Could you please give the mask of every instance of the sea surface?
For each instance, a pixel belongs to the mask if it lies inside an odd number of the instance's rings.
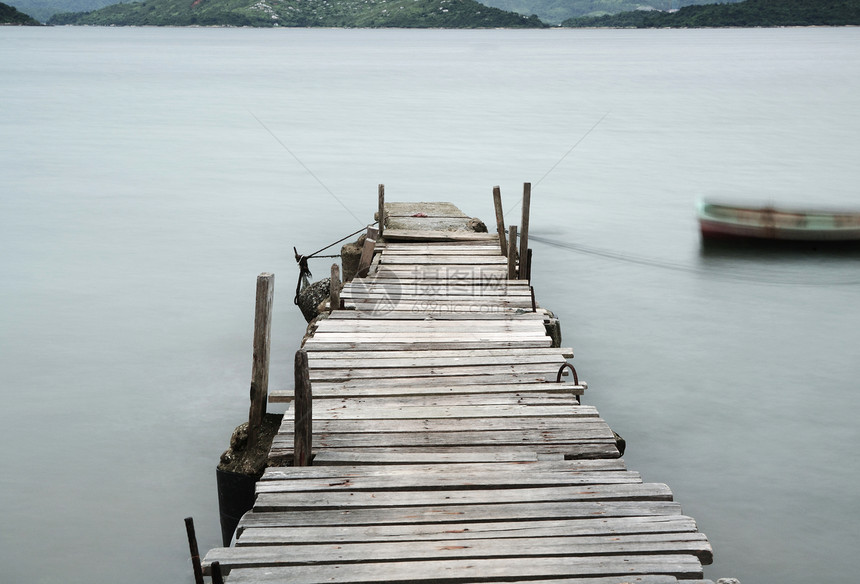
[[[255,279],[262,270],[276,273],[271,387],[289,387],[304,322],[292,299],[297,275],[292,246],[307,254],[371,222],[379,182],[390,200],[450,200],[472,215],[492,221],[492,187],[500,184],[509,224],[519,224],[521,185],[532,182],[533,277],[538,302],[558,314],[578,372],[590,385],[585,397],[627,441],[627,464],[650,482],[665,482],[713,543],[716,559],[705,575],[762,584],[854,581],[860,538],[860,434],[860,253],[828,250],[703,249],[693,209],[697,197],[821,206],[860,206],[860,29],[447,31],[441,30],[301,30],[5,27],[0,32],[0,579],[8,584],[193,582],[183,519],[193,515],[202,551],[220,544],[214,469],[234,427],[247,418]],[[314,275],[324,277],[332,260],[315,260]]]

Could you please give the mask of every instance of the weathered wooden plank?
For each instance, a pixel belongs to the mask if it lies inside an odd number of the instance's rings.
[[[617,517],[682,516],[680,504],[673,501],[617,501],[599,502],[589,501],[585,502],[574,502],[563,505],[552,503],[538,503],[527,505],[496,504],[458,506],[455,512],[444,506],[396,508],[382,514],[373,509],[328,510],[316,511],[289,511],[266,513],[251,512],[241,518],[238,528],[257,527],[291,527],[314,526],[426,524],[456,524],[493,521],[511,521],[513,517],[523,521],[572,520]]]
[[[506,452],[534,453],[541,459],[548,457],[556,458],[559,454],[566,460],[589,460],[618,458],[620,455],[614,442],[593,442],[571,443],[544,442],[539,444],[511,444],[503,446]],[[500,450],[497,445],[465,445],[401,446],[391,447],[375,445],[369,446],[362,445],[358,446],[348,444],[341,447],[326,447],[325,451],[334,450],[373,453],[385,452],[392,453],[424,453],[428,452],[439,453],[485,453],[491,456]],[[289,459],[292,455],[292,450],[290,446],[282,447],[276,442],[271,449],[269,458],[277,464],[282,464],[280,457],[285,457]]]
[[[420,284],[413,286],[405,286],[397,283],[387,285],[383,283],[360,286],[351,286],[344,289],[343,298],[389,298],[393,301],[398,298],[402,298],[419,296],[445,300],[460,300],[472,298],[479,300],[491,299],[496,300],[510,299],[516,301],[520,300],[526,295],[531,300],[531,293],[529,289],[521,287],[507,289],[494,283],[477,282],[466,284]]]
[[[501,418],[479,419],[469,418],[447,419],[443,418],[431,419],[416,418],[412,419],[367,417],[361,418],[315,420],[314,424],[320,434],[332,435],[336,434],[418,432],[434,433],[439,432],[454,432],[469,429],[485,431],[495,431],[534,430],[559,433],[567,431],[586,431],[579,419],[568,419],[564,421],[548,420],[540,417],[528,418]],[[293,431],[292,421],[283,427],[282,432],[288,434]],[[279,437],[275,442],[287,446],[289,441]]]
[[[563,392],[543,392],[542,388],[563,387],[570,384],[546,383],[548,384],[514,384],[509,387],[520,387],[526,390],[535,386],[535,391],[503,392],[504,385],[494,385],[457,387],[451,388],[469,390],[461,393],[455,391],[426,394],[419,392],[413,394],[386,398],[375,396],[371,397],[353,396],[348,397],[320,398],[316,400],[318,412],[345,410],[355,411],[381,409],[392,410],[416,407],[440,407],[525,406],[538,406],[543,407],[564,406],[571,416],[590,416],[597,417],[596,407],[576,403],[576,396]],[[489,388],[503,388],[497,392],[492,392]],[[483,387],[485,391],[477,391],[477,387]]]
[[[347,294],[342,297],[347,307],[371,304],[370,309],[381,308],[388,310],[408,310],[415,306],[422,307],[427,306],[449,304],[466,307],[475,307],[474,312],[480,312],[482,307],[498,307],[531,308],[531,298],[524,295],[506,295],[502,296],[486,295],[434,295],[419,293],[414,294],[402,292],[398,294]]]
[[[692,533],[697,531],[697,524],[691,517],[679,516],[609,517],[594,519],[527,521],[512,520],[488,523],[469,523],[467,528],[455,529],[448,524],[434,525],[416,524],[357,526],[334,526],[246,528],[236,542],[236,546],[304,544],[312,542],[334,544],[352,542],[387,541],[413,541],[425,539],[434,541],[479,539],[484,538],[509,538],[611,535],[630,535],[660,533],[671,534]]]
[[[534,347],[550,347],[553,341],[548,337],[538,339],[509,339],[501,340],[484,338],[475,340],[441,339],[399,340],[384,338],[372,341],[364,341],[311,338],[307,341],[304,347],[307,351],[320,350],[330,351],[369,350],[416,350],[452,348],[469,349],[519,347],[517,348]]]
[[[360,472],[369,465],[349,467],[331,467],[333,471],[316,474],[296,473],[290,469],[303,467],[270,467],[257,484],[257,493],[291,493],[316,492],[319,496],[307,497],[305,503],[294,499],[289,508],[347,506],[418,506],[496,503],[500,501],[498,490],[507,490],[503,500],[508,503],[518,501],[530,503],[557,500],[571,501],[598,498],[602,500],[671,500],[672,494],[666,485],[654,483],[642,483],[641,476],[634,471],[608,469],[555,471],[534,469],[530,472],[505,472],[510,463],[486,463],[482,465],[464,463],[447,473],[427,471],[427,465],[372,465],[373,472]],[[325,503],[325,496],[333,493],[342,493],[329,499],[333,504]],[[407,491],[415,495],[414,500],[400,495]],[[500,468],[493,470],[482,469],[494,464]],[[255,509],[260,510],[264,505],[260,499]],[[338,497],[351,499],[341,503]],[[530,468],[538,463],[524,463]],[[550,461],[561,464],[569,461]],[[481,471],[472,471],[477,466]]]
[[[466,246],[450,246],[446,247],[436,246],[431,247],[427,246],[416,246],[412,247],[394,247],[386,246],[383,250],[386,257],[417,255],[438,257],[453,256],[464,256],[462,255],[489,257],[502,257],[497,246],[490,247],[474,245]]]
[[[381,445],[388,447],[399,447],[408,446],[417,447],[460,446],[468,447],[481,446],[489,446],[502,447],[532,443],[564,445],[601,443],[615,446],[615,439],[611,432],[584,432],[576,434],[524,429],[525,430],[467,431],[437,432],[424,434],[404,433],[378,433],[371,435],[360,433],[314,434],[313,441],[315,448],[342,448],[373,447]],[[280,443],[282,435],[278,435],[273,444]],[[288,439],[287,444],[293,444]]]
[[[424,280],[413,278],[407,280],[375,279],[355,281],[344,287],[348,291],[360,291],[377,290],[418,293],[444,292],[454,290],[463,293],[485,294],[489,291],[495,291],[499,294],[522,294],[529,292],[529,288],[520,284],[510,284],[509,280],[498,278],[481,278],[477,279],[465,278],[452,279],[448,278],[434,278],[430,280]]]
[[[531,383],[512,383],[505,384],[475,383],[475,377],[454,379],[454,383],[443,383],[439,381],[451,381],[451,377],[429,383],[423,378],[414,378],[410,381],[402,380],[398,383],[391,383],[371,385],[340,382],[334,383],[318,382],[314,384],[314,394],[316,399],[329,398],[339,398],[346,392],[355,397],[374,398],[391,397],[440,396],[467,396],[473,394],[482,394],[490,390],[497,395],[527,395],[531,393],[547,393],[554,392],[560,395],[583,395],[585,386],[563,383],[557,384],[538,381]],[[280,403],[292,401],[293,389],[279,389],[269,391],[269,400],[273,403]],[[413,381],[417,379],[422,382],[417,387]],[[506,376],[502,381],[512,381]]]
[[[649,534],[606,536],[559,536],[543,538],[539,541],[523,539],[472,539],[463,542],[435,541],[346,543],[334,547],[329,545],[281,546],[218,548],[208,554],[204,561],[205,566],[216,560],[229,569],[256,566],[284,566],[338,564],[347,564],[376,561],[380,558],[390,558],[396,561],[492,558],[507,558],[562,557],[575,558],[587,556],[629,556],[671,554],[693,554],[704,564],[711,563],[711,546],[701,534],[687,534]]]
[[[463,464],[479,462],[532,462],[540,460],[536,452],[512,452],[508,451],[491,453],[457,452],[435,452],[431,451],[414,453],[406,453],[399,451],[373,452],[327,450],[318,453],[314,459],[315,464],[329,466],[338,465],[345,466],[358,464],[387,465],[422,464]],[[563,460],[563,456],[557,455],[549,455],[555,460]]]
[[[499,472],[503,468],[514,475],[521,474],[526,475],[533,472],[548,474],[592,473],[613,471],[627,471],[624,460],[578,460],[521,462],[517,461],[499,463],[482,461],[458,466],[454,468],[434,464],[393,466],[389,465],[358,465],[348,468],[341,467],[331,468],[322,466],[302,467],[270,467],[261,480],[292,478],[342,478],[346,476],[371,476],[380,477],[396,475],[411,475],[418,474],[432,476],[457,476],[462,472],[476,473],[485,472]]]
[[[286,510],[317,509],[375,508],[382,509],[434,505],[444,505],[455,507],[460,505],[493,504],[503,500],[508,503],[517,503],[524,505],[539,503],[550,503],[565,504],[575,501],[671,500],[671,493],[665,485],[622,483],[603,485],[593,485],[587,482],[580,485],[565,484],[549,487],[516,489],[494,488],[481,490],[447,491],[426,491],[414,487],[409,490],[367,492],[352,490],[344,492],[326,491],[314,492],[313,496],[308,496],[309,491],[293,492],[279,490],[280,486],[287,481],[266,481],[258,484],[255,512],[270,512]]]
[[[527,361],[532,358],[543,358],[553,360],[559,357],[565,359],[573,357],[573,348],[527,349],[512,348],[504,349],[479,349],[464,351],[443,349],[432,351],[399,351],[393,354],[387,351],[357,351],[346,354],[336,351],[317,351],[310,355],[311,366],[317,366],[324,361],[353,360],[359,360],[363,363],[370,361],[397,359],[411,359],[418,363],[428,360],[447,358],[454,363],[460,363],[483,362],[483,359],[509,359],[513,362],[521,362],[520,358]]]
[[[477,332],[495,333],[508,332],[528,333],[536,335],[546,335],[546,329],[543,322],[534,320],[507,320],[441,321],[431,320],[403,321],[395,319],[381,319],[374,321],[370,321],[335,319],[326,319],[319,322],[315,334],[328,332],[371,333],[381,332],[387,330],[404,333],[415,332],[429,333],[434,332],[454,333],[464,335],[468,335]]]
[[[533,313],[524,309],[511,310],[507,309],[491,312],[468,312],[442,311],[402,310],[364,311],[352,309],[337,311],[328,316],[328,320],[341,319],[354,320],[365,320],[388,319],[409,320],[413,321],[431,318],[438,321],[461,320],[533,320],[546,323],[553,320],[544,312]]]
[[[350,407],[346,405],[326,406],[323,411],[319,403],[315,406],[316,414],[315,419],[352,419],[356,420],[369,419],[376,420],[391,419],[404,420],[408,419],[423,420],[439,419],[452,422],[474,418],[486,418],[488,424],[501,424],[495,420],[503,418],[508,419],[505,423],[512,427],[533,427],[538,422],[530,418],[535,418],[549,428],[554,425],[567,426],[573,423],[581,426],[587,423],[606,423],[597,417],[583,416],[568,403],[537,405],[508,404],[447,406],[448,405],[419,405],[383,408],[372,404],[367,408]],[[475,419],[464,423],[479,423]]]
[[[500,385],[507,383],[513,387],[534,384],[537,391],[545,391],[549,389],[549,382],[555,380],[555,374],[551,377],[537,374],[499,374],[493,375],[448,376],[408,378],[390,377],[381,377],[375,380],[365,379],[354,379],[347,381],[331,382],[319,381],[314,383],[314,394],[319,397],[338,397],[344,395],[371,397],[382,395],[415,395],[457,393],[468,393],[474,390],[474,386]],[[270,401],[279,401],[285,396],[292,395],[292,390],[269,390]],[[571,388],[558,391],[563,392],[568,391],[574,395],[583,393],[584,387],[571,384],[559,384]],[[514,391],[524,391],[520,388]]]
[[[497,234],[462,231],[413,230],[391,228],[386,230],[385,237],[387,241],[454,241],[458,242],[467,241],[495,241],[499,238]]]
[[[494,270],[486,274],[479,272],[475,275],[471,269],[468,273],[450,272],[443,270],[430,270],[436,275],[424,277],[420,275],[416,276],[405,275],[394,282],[389,279],[372,274],[366,279],[356,283],[355,285],[386,285],[391,286],[397,284],[405,286],[409,285],[430,284],[453,286],[496,285],[510,289],[520,289],[529,287],[528,282],[507,278],[506,274],[500,275]]]
[[[702,564],[692,555],[668,555],[657,555],[596,557],[530,557],[527,562],[519,558],[478,558],[466,562],[455,560],[436,560],[350,564],[349,571],[337,566],[318,565],[310,566],[272,567],[256,569],[234,569],[229,577],[232,584],[256,582],[304,582],[308,584],[329,582],[339,584],[352,583],[420,581],[425,582],[480,581],[519,578],[561,577],[628,576],[639,574],[665,574],[683,578],[702,577]]]
[[[484,265],[456,264],[449,263],[440,266],[420,265],[415,266],[399,265],[380,265],[373,274],[375,279],[390,277],[418,279],[426,280],[431,279],[464,280],[468,279],[477,280],[485,279],[490,280],[509,280],[507,270],[497,266]]]
[[[349,341],[366,343],[385,342],[392,339],[397,340],[414,339],[418,341],[425,341],[454,342],[466,340],[470,341],[519,340],[524,341],[550,339],[546,336],[545,331],[527,330],[484,330],[462,331],[455,329],[417,329],[413,332],[403,331],[377,331],[373,330],[354,332],[318,329],[310,340],[341,341]]]
[[[387,358],[382,357],[362,359],[349,358],[348,354],[339,358],[316,358],[310,360],[310,367],[314,370],[339,369],[361,369],[368,370],[405,368],[411,365],[415,367],[443,367],[451,369],[481,366],[512,366],[535,365],[552,365],[557,370],[566,360],[561,354],[551,355],[483,356],[463,357],[459,358],[446,356],[441,357],[425,356],[427,357]],[[389,353],[390,356],[398,353]]]
[[[483,386],[452,387],[452,391],[427,394],[421,392],[413,394],[386,398],[374,396],[370,397],[354,396],[317,399],[318,411],[377,409],[393,410],[402,408],[421,407],[470,407],[493,406],[564,406],[568,411],[569,415],[597,417],[596,407],[577,403],[575,396],[565,392],[543,391],[543,388],[563,387],[571,384],[548,383],[544,384],[481,385]],[[525,391],[504,391],[505,387],[518,388]],[[533,387],[535,391],[527,391]],[[461,392],[453,390],[468,390]],[[499,391],[492,390],[499,387]]]
[[[537,363],[529,364],[464,366],[425,366],[378,368],[322,368],[310,370],[310,381],[325,381],[332,382],[365,379],[376,380],[380,378],[393,378],[404,379],[432,377],[436,378],[450,376],[481,376],[507,374],[534,375],[550,378],[557,373],[558,364]]]
[[[496,266],[507,265],[506,257],[489,255],[450,255],[438,256],[431,254],[416,254],[412,255],[394,254],[383,254],[380,265],[393,267],[401,264],[411,266],[426,266],[432,269],[437,266],[460,265],[483,265]]]

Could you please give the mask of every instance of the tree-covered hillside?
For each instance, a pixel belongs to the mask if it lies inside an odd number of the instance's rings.
[[[60,12],[74,12],[87,11],[101,8],[119,1],[129,1],[127,0],[11,0],[10,4],[14,6],[19,10],[42,22],[46,22],[53,15]]]
[[[14,7],[0,2],[0,25],[40,25],[40,22],[39,22],[27,14],[20,11]]]
[[[860,0],[746,0],[735,4],[713,4],[698,6],[689,6],[672,13],[653,11],[637,11],[593,18],[576,18],[565,21],[563,26],[582,27],[689,28],[704,27],[755,27],[860,25]]]
[[[486,6],[473,0],[146,0],[142,2],[112,5],[92,12],[57,14],[49,20],[49,24],[101,25],[210,26],[235,26],[346,27],[459,28],[530,28],[547,26],[535,17],[528,17]]]
[[[673,10],[684,6],[710,3],[715,0],[479,0],[484,4],[505,10],[513,11],[525,15],[535,14],[543,21],[552,24],[560,24],[566,19],[584,16],[599,16],[646,8],[652,8],[663,11]],[[727,2],[737,2],[741,0],[723,0]]]

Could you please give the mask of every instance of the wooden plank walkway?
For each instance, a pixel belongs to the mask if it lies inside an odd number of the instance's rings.
[[[258,484],[255,507],[241,519],[234,547],[213,549],[204,558],[204,569],[218,560],[230,583],[523,582],[596,584],[702,582],[702,565],[712,562],[711,546],[691,517],[684,516],[666,484],[646,483],[621,460],[612,431],[594,407],[579,403],[586,386],[555,380],[561,366],[574,355],[570,348],[554,347],[545,327],[551,316],[533,304],[528,281],[507,280],[507,262],[492,236],[440,234],[402,230],[381,246],[368,277],[346,284],[341,294],[347,310],[337,310],[320,323],[306,345],[313,396],[313,467],[269,467]],[[292,455],[294,422],[288,412],[271,449],[272,458]],[[291,401],[291,391],[272,391],[270,401]],[[450,207],[442,206],[440,220],[459,217]],[[409,207],[392,204],[387,210],[407,214]]]

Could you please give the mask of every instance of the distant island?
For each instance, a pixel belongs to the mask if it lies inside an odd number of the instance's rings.
[[[14,25],[39,26],[42,24],[30,16],[9,5],[0,2],[0,25]]]
[[[860,0],[746,0],[740,3],[687,6],[673,12],[649,11],[640,10],[604,16],[571,18],[563,22],[564,27],[650,28],[763,27],[814,26],[835,26],[860,25]]]
[[[599,16],[644,8],[663,10],[669,10],[692,4],[706,4],[714,0],[478,0],[484,5],[528,16],[535,15],[541,20],[552,25],[559,25],[568,18],[583,16]],[[130,0],[77,0],[11,0],[16,8],[42,22],[47,22],[54,14],[69,12],[88,12],[100,9],[112,4],[129,2]],[[267,0],[267,4],[276,5],[284,0]],[[245,0],[247,8],[259,0]],[[728,2],[735,2],[741,0],[724,0]],[[194,0],[188,0],[188,4],[192,4]]]
[[[221,0],[146,0],[142,2],[112,5],[92,12],[55,14],[47,23],[54,25],[177,26],[323,27],[400,28],[544,28],[548,26],[535,16],[526,16],[490,7],[471,0]]]
[[[483,4],[527,15],[535,14],[543,21],[552,25],[559,25],[564,21],[572,18],[588,16],[602,16],[641,10],[671,11],[689,5],[710,4],[715,0],[480,0]],[[727,3],[737,2],[742,0],[722,0]]]
[[[14,0],[15,7],[0,3],[0,24],[39,24],[28,15],[54,25],[145,26],[323,27],[350,28],[545,28],[551,26],[602,28],[706,28],[731,27],[834,26],[860,25],[860,0],[731,0],[718,4],[706,4],[707,0],[490,0],[387,0],[154,0],[109,4],[116,0]]]

